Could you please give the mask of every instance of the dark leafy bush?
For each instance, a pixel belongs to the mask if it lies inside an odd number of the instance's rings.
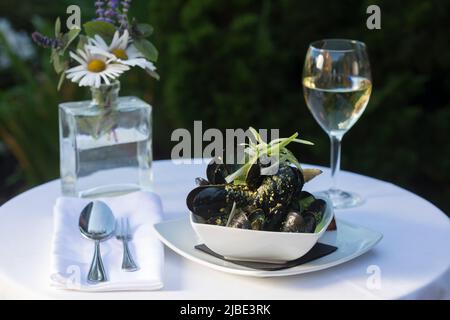
[[[304,138],[316,141],[316,147],[297,147],[302,161],[328,165],[328,139],[310,115],[305,105],[301,85],[302,64],[309,43],[315,39],[331,37],[354,38],[367,42],[373,70],[374,91],[366,113],[344,139],[343,168],[394,182],[428,198],[444,209],[450,211],[449,199],[450,195],[450,104],[447,93],[450,89],[450,44],[448,40],[450,2],[429,0],[393,1],[376,1],[382,9],[382,29],[371,31],[366,28],[366,7],[374,1],[230,0],[226,1],[206,0],[135,1],[133,12],[142,21],[149,20],[156,29],[154,41],[160,50],[159,72],[162,77],[160,82],[155,83],[143,74],[136,73],[129,77],[124,92],[141,96],[155,105],[155,147],[157,159],[168,157],[172,146],[170,139],[171,130],[178,127],[191,128],[194,120],[204,120],[204,127],[234,128],[243,127],[280,128],[283,136],[298,130]],[[41,134],[33,134],[33,144],[45,146],[45,135],[52,146],[57,139],[54,124],[41,129]],[[50,121],[56,121],[55,113],[59,97],[49,93],[49,98],[41,108],[53,115]],[[53,167],[57,161],[57,144],[46,156]],[[65,86],[64,100],[75,98],[74,86]],[[34,90],[17,79],[16,86],[5,90]],[[28,112],[28,122],[39,122],[39,116]],[[25,16],[17,16],[17,11],[13,19],[19,23],[30,19]],[[44,17],[52,22],[57,5],[52,3],[52,15]],[[38,167],[35,175],[41,178],[47,169]],[[27,108],[26,102],[16,101],[16,108]],[[47,69],[37,68],[48,78]],[[17,120],[17,126],[22,126],[23,119]],[[79,1],[90,6],[93,1]],[[64,12],[62,1],[58,12]],[[2,124],[10,120],[0,119]],[[43,8],[38,14],[45,15]]]

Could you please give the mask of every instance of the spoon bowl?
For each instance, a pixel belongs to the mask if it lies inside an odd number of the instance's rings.
[[[103,264],[100,251],[100,242],[107,240],[113,236],[115,229],[115,219],[111,210],[104,202],[98,201],[92,201],[81,212],[79,220],[79,228],[82,235],[91,240],[95,241],[95,250],[88,276],[88,282],[95,283],[107,281],[107,276]]]

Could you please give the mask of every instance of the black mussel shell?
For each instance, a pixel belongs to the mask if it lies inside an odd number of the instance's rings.
[[[290,211],[286,216],[285,220],[282,224],[281,231],[284,232],[300,232],[301,228],[305,223],[303,216],[298,212],[296,211]]]
[[[243,229],[250,229],[250,222],[247,216],[244,211],[240,211],[236,213],[232,219],[232,220],[229,225],[229,227]]]
[[[262,183],[264,179],[264,177],[261,173],[261,166],[258,161],[252,165],[247,173],[246,180],[246,184],[250,190],[256,190]]]
[[[205,186],[210,184],[209,181],[203,178],[199,177],[198,176],[195,180],[197,186]]]
[[[317,199],[311,203],[307,208],[304,213],[305,214],[309,213],[310,214],[314,215],[315,219],[317,223],[321,221],[325,212],[326,206],[327,205],[325,201],[321,199]]]
[[[295,198],[299,197],[302,191],[303,187],[305,183],[304,177],[301,171],[296,167],[290,167],[294,172],[297,178],[297,183],[293,196]]]
[[[262,209],[256,209],[256,210],[250,213],[248,217],[251,227],[252,230],[262,230],[265,222],[266,220],[266,216]]]
[[[210,183],[215,185],[222,184],[226,184],[226,177],[231,174],[235,171],[238,170],[239,166],[231,164],[226,164],[221,157],[217,157],[212,159],[210,163],[208,164],[206,172],[207,178]]]
[[[315,218],[314,215],[307,213],[308,214],[303,214],[303,219],[304,221],[302,225],[300,225],[298,232],[303,233],[314,233],[317,223]]]
[[[218,216],[207,219],[205,222],[207,224],[215,225],[220,226],[226,226],[226,224],[228,220],[228,215],[221,215],[223,216]]]
[[[194,189],[188,194],[186,201],[187,205],[191,212],[205,219],[226,214],[229,210],[229,206],[226,200],[226,192],[223,186],[211,186],[201,186]]]
[[[282,220],[283,222],[285,218],[287,213],[286,209],[285,211],[282,206],[278,206],[273,209],[272,210],[269,214],[264,225],[263,230],[268,231],[279,231],[281,226]]]
[[[208,164],[206,172],[207,177],[208,181],[212,184],[225,184],[226,182],[225,177],[227,176],[225,163],[224,165],[222,158],[218,157],[212,159],[210,163]]]

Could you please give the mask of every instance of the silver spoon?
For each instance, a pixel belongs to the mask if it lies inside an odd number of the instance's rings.
[[[88,282],[95,283],[107,281],[107,276],[103,264],[100,251],[100,242],[108,239],[114,234],[115,228],[115,219],[111,210],[106,204],[100,201],[92,201],[81,212],[79,220],[79,228],[83,236],[87,238],[95,241],[95,249],[88,276]]]

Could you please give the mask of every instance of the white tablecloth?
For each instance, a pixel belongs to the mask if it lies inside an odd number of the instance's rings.
[[[164,287],[162,291],[148,292],[94,293],[62,292],[56,291],[49,286],[50,243],[52,232],[52,207],[59,193],[59,181],[51,182],[33,189],[11,200],[0,208],[0,298],[115,299],[318,299],[450,299],[450,220],[437,208],[425,200],[392,184],[355,174],[344,172],[341,177],[342,187],[356,191],[366,198],[366,204],[357,208],[337,211],[338,218],[382,232],[385,237],[373,250],[358,258],[342,265],[310,274],[281,278],[249,278],[221,273],[196,264],[181,257],[166,248]],[[185,196],[192,187],[196,176],[204,176],[204,165],[176,166],[168,161],[154,163],[155,189],[162,197],[166,220],[186,217]],[[327,172],[306,186],[309,191],[321,190],[329,184]]]

